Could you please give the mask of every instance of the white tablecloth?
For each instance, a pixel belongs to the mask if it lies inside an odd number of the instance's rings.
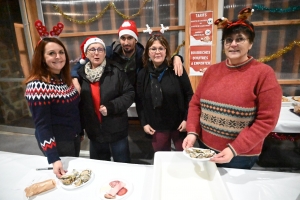
[[[73,190],[66,190],[57,185],[57,188],[51,191],[34,197],[34,200],[72,199],[73,200],[100,200],[99,194],[100,186],[112,179],[117,179],[128,180],[134,187],[129,199],[138,200],[146,200],[149,195],[150,197],[151,190],[145,186],[151,187],[151,184],[153,167],[148,165],[127,164],[81,158],[66,157],[62,157],[63,164],[65,169],[83,169],[90,168],[95,174],[94,179],[86,186]],[[0,172],[1,176],[0,191],[0,200],[21,200],[26,199],[24,191],[25,187],[30,185],[35,182],[40,182],[52,178],[57,180],[52,170],[35,171],[35,168],[48,167],[47,159],[41,156],[27,155],[4,152],[0,152]]]
[[[118,178],[126,180],[133,184],[133,191],[127,199],[134,200],[147,200],[151,197],[153,170],[153,166],[146,165],[128,164],[118,163],[80,158],[66,157],[62,159],[65,168],[70,169],[74,168],[78,169],[91,168],[95,173],[95,177],[90,184],[72,191],[66,190],[58,186],[54,190],[35,196],[33,200],[41,200],[66,199],[79,200],[86,199],[91,200],[95,199],[99,200],[98,191],[101,184],[109,179]],[[296,200],[300,200],[300,174],[294,173],[271,172],[267,171],[244,170],[223,168],[218,168],[222,178],[229,193],[233,200]],[[4,152],[0,152],[0,173],[1,171],[0,196],[0,200],[21,200],[26,199],[24,191],[25,187],[30,185],[35,182],[39,182],[51,178],[55,178],[52,170],[40,171],[34,169],[44,167],[48,167],[47,161],[45,157]],[[181,156],[183,152],[170,152],[169,156]]]
[[[293,107],[281,107],[280,115],[276,126],[273,132],[284,133],[300,133],[300,117],[290,111],[290,109],[293,109]]]

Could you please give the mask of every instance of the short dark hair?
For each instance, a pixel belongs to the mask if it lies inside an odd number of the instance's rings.
[[[250,44],[251,43],[255,42],[254,41],[255,36],[255,32],[253,24],[249,21],[247,20],[243,20],[243,22],[247,25],[240,24],[235,22],[241,21],[239,20],[233,20],[232,23],[237,25],[231,26],[229,28],[225,28],[223,29],[222,40],[225,40],[225,38],[234,34],[242,33],[248,36]],[[251,26],[252,30],[250,28]]]

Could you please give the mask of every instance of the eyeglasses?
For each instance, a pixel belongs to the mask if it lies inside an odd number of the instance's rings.
[[[157,49],[159,53],[160,52],[161,52],[165,50],[165,48],[163,47],[156,48],[152,47],[154,48],[149,48],[149,51],[152,53],[156,53]]]
[[[100,47],[96,48],[92,48],[87,50],[92,54],[95,54],[96,51],[98,51],[98,53],[102,53],[106,50],[103,48]]]
[[[229,46],[230,45],[231,45],[234,40],[236,44],[241,44],[245,42],[245,40],[249,39],[248,38],[238,37],[234,39],[229,37],[228,39],[227,37],[224,41],[225,45]]]

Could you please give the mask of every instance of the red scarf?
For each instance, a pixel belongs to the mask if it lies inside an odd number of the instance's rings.
[[[90,83],[91,92],[93,101],[94,109],[95,112],[100,122],[102,122],[102,117],[99,110],[100,108],[101,103],[100,100],[101,99],[100,96],[100,83],[97,81],[98,82]]]

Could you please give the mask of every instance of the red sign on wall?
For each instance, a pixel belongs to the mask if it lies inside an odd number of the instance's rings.
[[[190,32],[190,75],[202,76],[205,71],[211,64],[211,53],[212,45],[213,17],[213,11],[203,11],[199,12],[191,13]]]

